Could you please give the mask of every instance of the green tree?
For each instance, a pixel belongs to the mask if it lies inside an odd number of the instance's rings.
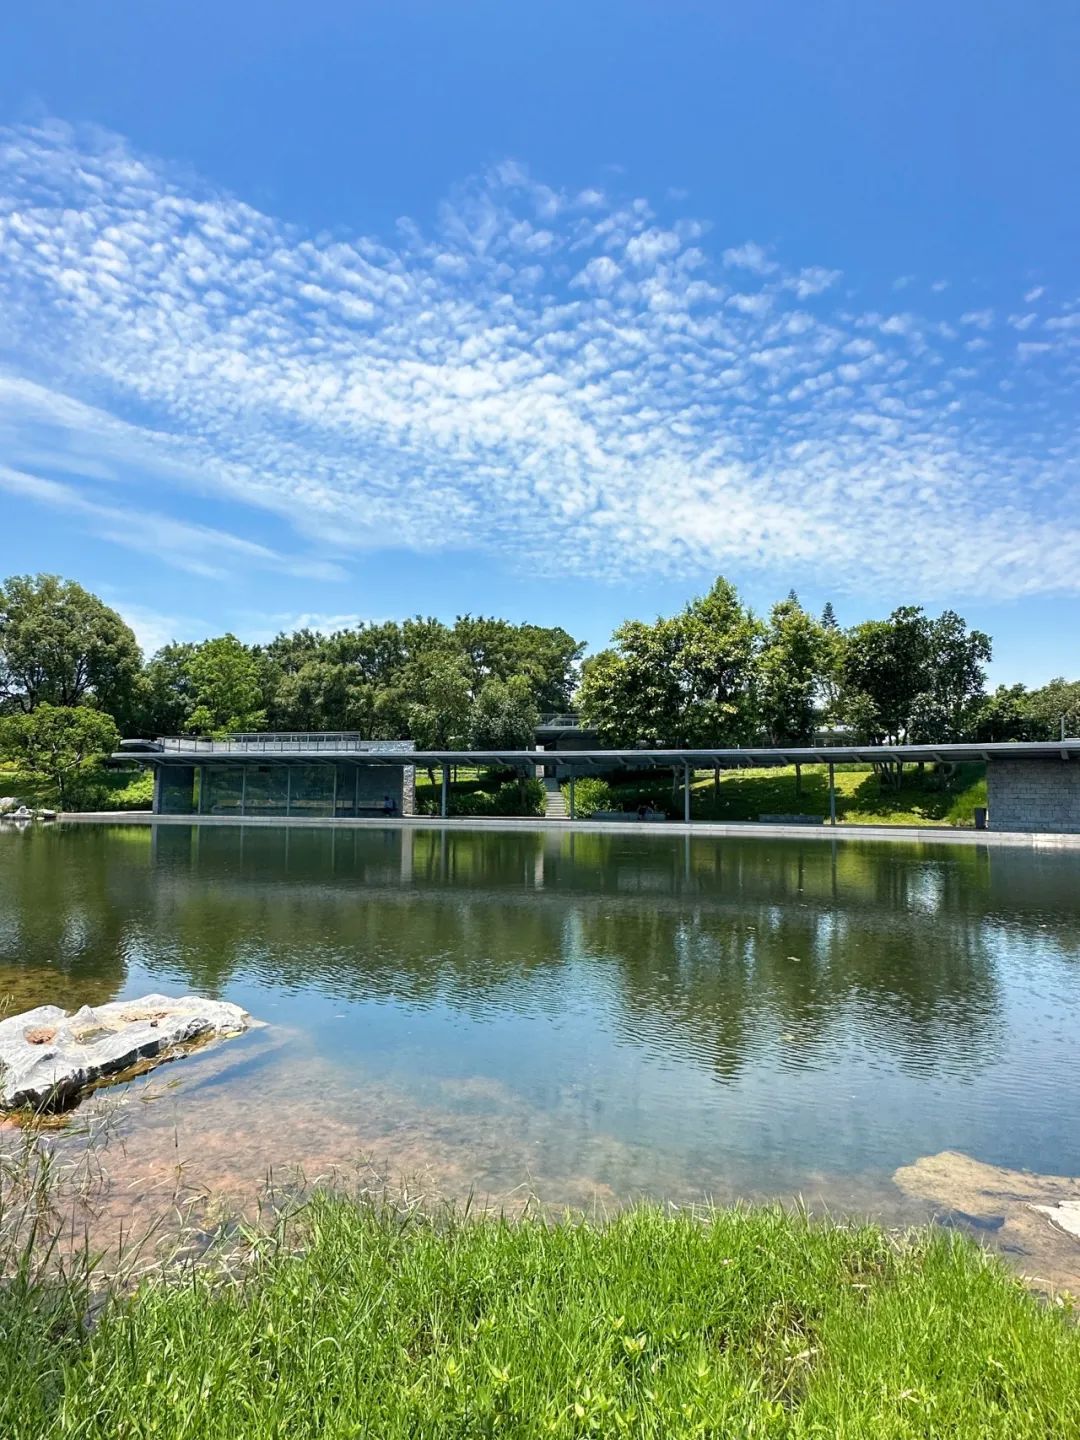
[[[920,607],[900,607],[885,620],[864,622],[847,631],[841,680],[843,718],[870,743],[899,743],[906,738],[920,698],[930,689],[929,667],[932,651],[930,623]]]
[[[539,716],[529,679],[522,675],[515,675],[504,681],[493,677],[484,684],[470,711],[467,736],[469,748],[485,750],[530,748],[533,744]]]
[[[0,586],[0,699],[5,709],[31,712],[39,705],[74,706],[90,701],[125,725],[130,722],[142,657],[133,633],[118,614],[82,586],[54,575],[12,576]]]
[[[735,745],[752,738],[756,722],[756,653],[762,626],[741,604],[735,588],[721,576],[706,595],[690,602],[679,615],[650,623],[628,620],[615,631],[613,647],[584,663],[578,701],[585,717],[606,743],[629,745],[641,740],[664,745]]]
[[[1028,713],[1033,727],[1038,733],[1031,738],[1046,739],[1060,738],[1063,726],[1067,737],[1080,735],[1080,681],[1069,682],[1062,677],[1056,677],[1040,688],[1030,692],[1028,699]]]
[[[986,665],[991,659],[991,642],[989,636],[979,630],[969,630],[964,619],[951,609],[926,624],[929,647],[925,688],[914,704],[909,736],[914,741],[949,743],[969,738],[974,730],[978,713],[985,698]]]
[[[472,702],[468,677],[462,660],[457,656],[433,654],[418,658],[405,673],[401,692],[407,717],[407,733],[421,749],[445,749],[462,745],[467,727]]]
[[[0,719],[0,752],[21,771],[35,780],[55,787],[62,809],[77,792],[80,779],[107,754],[116,748],[120,737],[116,724],[109,715],[84,705],[61,706],[39,701],[32,710],[12,714]]]
[[[828,632],[805,610],[793,595],[773,606],[763,639],[758,662],[758,700],[761,720],[773,745],[808,745],[813,743],[817,718],[817,707],[828,650]],[[796,766],[796,794],[801,790],[801,767]]]
[[[191,660],[197,647],[190,642],[173,642],[163,647],[152,656],[143,671],[139,699],[139,730],[146,735],[178,735],[188,730],[188,723],[197,702],[190,667]]]
[[[187,730],[194,733],[212,734],[262,729],[265,723],[259,659],[253,651],[230,633],[194,646],[185,665],[195,703],[186,723]]]
[[[985,696],[978,705],[973,724],[973,736],[976,740],[992,742],[1009,741],[1027,741],[1045,738],[1040,721],[1031,711],[1031,696],[1023,684],[1010,686],[1001,685],[989,696]]]

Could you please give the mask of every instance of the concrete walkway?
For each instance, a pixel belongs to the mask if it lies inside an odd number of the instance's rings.
[[[368,817],[356,819],[156,815],[146,812],[96,812],[62,813],[54,823],[276,827],[402,829],[436,829],[486,831],[544,831],[555,833],[666,835],[742,839],[796,839],[819,842],[836,841],[871,841],[970,845],[1080,851],[1080,834],[1059,834],[981,831],[944,827],[904,827],[900,826],[771,824],[762,822],[731,823],[627,820],[622,822],[550,820],[541,817],[459,818],[447,820],[431,816]]]

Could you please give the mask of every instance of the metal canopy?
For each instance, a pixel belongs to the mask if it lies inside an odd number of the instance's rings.
[[[938,763],[1041,760],[1080,761],[1080,738],[1049,742],[994,742],[983,744],[903,745],[662,749],[514,750],[407,750],[337,735],[239,737],[217,740],[180,737],[153,742],[153,748],[123,750],[112,759],[161,766],[211,763],[224,765],[257,763],[296,764],[351,762],[367,766],[435,768],[446,765],[527,770],[538,765],[556,765],[560,770],[584,774],[621,769],[679,768],[710,769],[760,768],[804,764]]]

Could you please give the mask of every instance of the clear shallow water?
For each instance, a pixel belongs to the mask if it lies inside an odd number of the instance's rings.
[[[803,1195],[837,1208],[904,1217],[912,1212],[890,1177],[920,1157],[951,1148],[995,1164],[1061,1174],[1080,1174],[1080,1126],[1073,1117],[1080,1073],[1080,860],[1073,854],[982,847],[534,832],[79,826],[0,834],[0,991],[17,1010],[47,1002],[71,1006],[149,992],[195,990],[241,1003],[268,1026],[93,1099],[90,1109],[120,1102],[118,1161],[138,1195],[176,1182],[240,1190],[280,1167],[301,1163],[310,1175],[366,1157],[391,1183],[408,1176],[445,1193],[505,1197],[532,1191],[551,1204],[615,1203],[644,1193],[674,1200]]]

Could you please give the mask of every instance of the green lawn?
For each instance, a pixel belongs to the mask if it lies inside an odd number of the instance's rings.
[[[249,1255],[143,1280],[133,1298],[116,1295],[87,1322],[87,1298],[76,1282],[50,1287],[23,1276],[0,1288],[0,1432],[6,1439],[193,1440],[423,1439],[476,1437],[817,1437],[821,1440],[1036,1440],[1080,1436],[1080,1338],[1068,1308],[1036,1301],[996,1260],[949,1232],[923,1232],[898,1241],[877,1228],[822,1225],[775,1210],[675,1214],[642,1208],[602,1223],[407,1218],[323,1193],[285,1234],[249,1236]]]
[[[954,766],[948,777],[931,765],[922,772],[910,767],[899,790],[885,786],[868,766],[840,766],[836,767],[837,817],[839,823],[914,825],[974,826],[974,808],[986,805],[985,765],[974,764]],[[738,821],[757,820],[761,814],[800,814],[829,816],[827,766],[803,766],[801,792],[797,795],[795,767],[722,772],[718,791],[711,773],[696,772],[692,789],[692,818],[696,820]],[[682,788],[673,797],[670,777],[663,776],[645,776],[610,784],[607,802],[596,807],[633,809],[645,799],[675,818],[682,818]]]
[[[153,794],[153,776],[150,769],[114,770],[95,765],[81,775],[77,804],[71,804],[69,808],[124,811],[151,809]],[[32,808],[59,808],[59,796],[56,788],[21,774],[11,763],[0,764],[0,794],[14,796]]]

